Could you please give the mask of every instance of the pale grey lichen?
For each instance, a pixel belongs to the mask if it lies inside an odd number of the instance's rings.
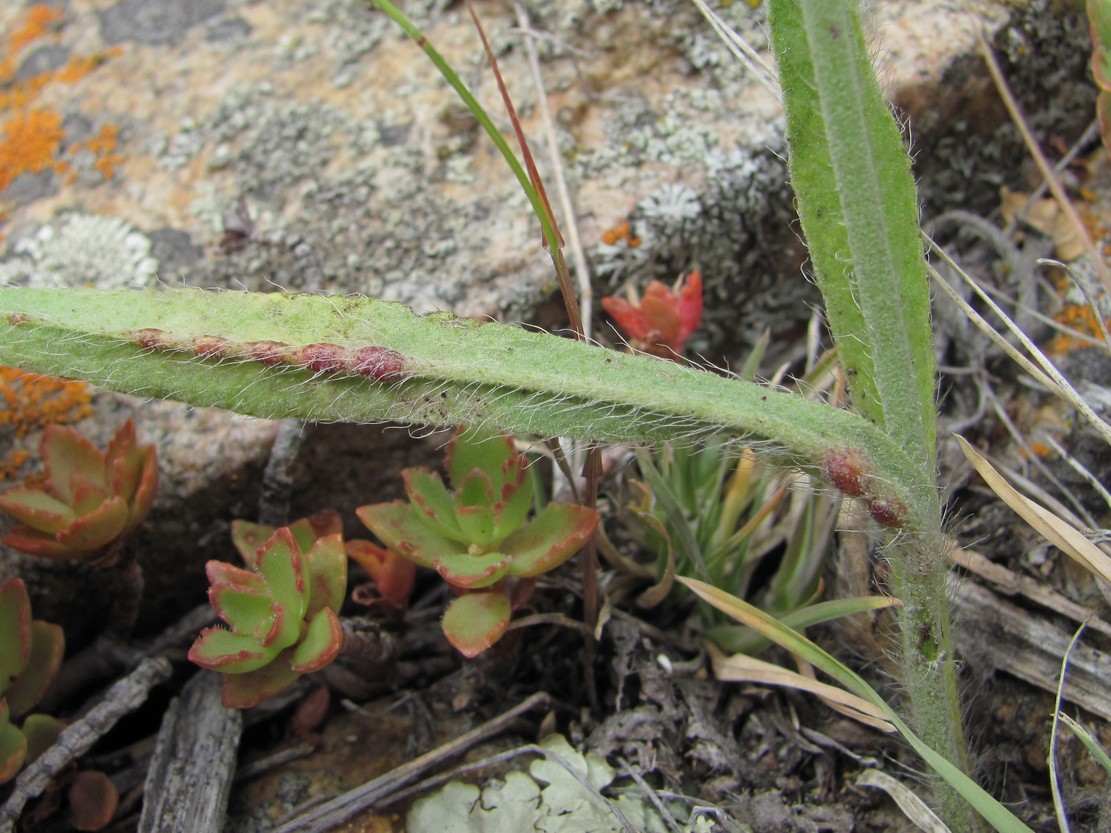
[[[11,248],[11,257],[0,264],[0,285],[23,285],[37,287],[93,286],[104,288],[148,286],[156,279],[159,262],[153,257],[151,240],[119,218],[71,213],[54,224],[44,225],[34,234],[15,241]]]

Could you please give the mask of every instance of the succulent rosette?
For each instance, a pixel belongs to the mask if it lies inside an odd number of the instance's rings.
[[[505,584],[511,579],[531,579],[556,568],[576,553],[591,536],[599,519],[595,510],[575,504],[551,503],[528,521],[535,496],[525,457],[517,452],[511,436],[470,430],[457,433],[448,447],[446,467],[452,491],[439,475],[422,468],[405,469],[402,474],[409,500],[363,506],[356,511],[362,522],[384,542],[389,549],[420,566],[432,569],[461,593],[449,606],[442,622],[449,641],[466,656],[473,656],[489,647],[506,632],[513,606]]]
[[[210,582],[209,600],[227,627],[215,626],[202,632],[188,654],[195,664],[224,673],[222,700],[227,707],[248,708],[289,686],[302,674],[320,670],[334,660],[343,647],[343,634],[338,615],[346,594],[347,564],[338,516],[328,512],[278,529],[242,522],[233,525],[233,537],[247,568],[210,560],[205,568]],[[266,535],[261,545],[253,549],[249,545]]]
[[[629,300],[609,296],[602,299],[602,306],[629,339],[635,349],[665,358],[674,359],[682,355],[687,341],[700,325],[703,308],[701,273],[697,269],[678,282],[674,290],[659,281],[651,281],[642,298],[633,297]]]
[[[3,543],[30,554],[58,559],[77,559],[103,553],[109,546],[126,538],[146,517],[153,503],[158,481],[157,459],[154,446],[137,444],[134,422],[128,419],[103,452],[70,426],[49,425],[44,430],[40,446],[44,467],[43,476],[0,495],[0,508],[21,523],[3,537]]]
[[[24,584],[19,578],[0,583],[0,785],[16,775],[25,763],[31,761],[52,744],[62,729],[62,724],[55,718],[39,714],[27,714],[37,703],[51,683],[60,665],[64,652],[64,634],[59,626],[32,618],[30,601]],[[21,718],[20,726],[14,723]]]

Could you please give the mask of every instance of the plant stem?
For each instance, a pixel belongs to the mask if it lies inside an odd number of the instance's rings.
[[[914,517],[889,543],[885,552],[892,565],[893,592],[901,601],[901,663],[913,726],[927,743],[963,770],[968,770],[950,631],[940,507],[936,486],[934,371],[926,265],[919,236],[916,194],[900,132],[877,84],[854,0],[770,0],[770,21],[787,116],[791,174],[814,271],[826,304],[827,318],[856,408],[906,450],[916,465],[908,480]],[[938,803],[953,830],[977,830],[976,814],[956,792],[939,784]]]

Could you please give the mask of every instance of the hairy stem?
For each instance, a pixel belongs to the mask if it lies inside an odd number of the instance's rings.
[[[900,132],[876,82],[854,0],[770,0],[770,21],[787,116],[791,174],[798,200],[800,218],[840,359],[848,374],[854,405],[907,451],[917,466],[907,483],[913,494],[914,533],[900,532],[887,546],[896,594],[901,600],[901,662],[913,725],[929,745],[963,769],[967,769],[949,621],[940,506],[936,488],[934,370],[926,267],[918,230],[916,194]],[[941,786],[938,798],[945,818],[954,829],[975,830],[979,822],[969,806],[955,791]]]

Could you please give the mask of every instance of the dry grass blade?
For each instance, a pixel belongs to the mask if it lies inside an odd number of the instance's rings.
[[[1055,696],[1054,717],[1052,723],[1048,759],[1051,790],[1055,812],[1060,833],[1070,833],[1071,830],[1060,789],[1060,781],[1057,760],[1057,742],[1061,711],[1061,706],[1070,656],[1082,634],[1085,626],[1082,624],[1072,637],[1061,663],[1061,669]]]
[[[1111,291],[1111,273],[1092,240],[1091,236],[1045,157],[1028,127],[1028,123],[1004,78],[1000,67],[990,46],[982,33],[977,31],[978,45],[996,87],[1031,156],[1037,165],[1053,196],[1057,201],[1062,211],[1075,230],[1094,269],[1106,290]]]
[[[743,654],[726,655],[709,643],[707,649],[713,663],[715,676],[721,681],[754,683],[795,689],[815,695],[834,710],[863,724],[890,734],[896,731],[882,711],[867,701],[842,689],[775,665]]]
[[[917,828],[925,833],[951,833],[949,829],[923,801],[905,785],[880,770],[868,769],[861,773],[856,780],[856,785],[882,789],[895,801],[906,816]]]
[[[965,456],[995,494],[1051,543],[1104,581],[1111,583],[1111,559],[1076,529],[1045,508],[1023,496],[1002,477],[987,460],[962,437],[957,436],[961,449]]]
[[[1051,362],[997,304],[931,239],[927,237],[927,243],[933,251],[945,260],[1004,323],[1038,362],[1040,369],[1008,342],[954,290],[933,266],[928,264],[928,271],[934,281],[983,332],[1013,360],[1048,389],[1077,409],[1098,432],[1105,441],[1111,444],[1111,426],[1096,414],[1091,407]]]

